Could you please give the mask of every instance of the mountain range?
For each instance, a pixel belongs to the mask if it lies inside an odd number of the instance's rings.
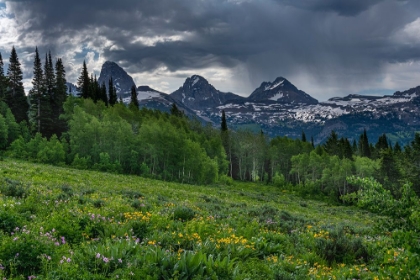
[[[366,129],[371,141],[375,142],[382,133],[386,133],[388,137],[393,144],[398,141],[403,144],[412,139],[415,131],[420,131],[420,86],[402,92],[398,91],[392,95],[376,96],[358,95],[354,94],[343,97],[335,97],[323,102],[319,102],[308,94],[300,90],[284,77],[278,77],[272,82],[264,82],[247,97],[243,97],[230,92],[220,92],[204,78],[198,75],[193,75],[185,80],[184,84],[171,94],[162,93],[147,86],[137,86],[137,97],[141,106],[164,111],[169,111],[174,102],[188,116],[195,117],[204,122],[210,122],[217,126],[220,124],[222,110],[224,110],[230,127],[236,129],[250,129],[257,132],[262,131],[272,137],[276,136],[301,137],[302,131],[306,134],[308,138],[313,137],[316,144],[323,142],[334,129],[340,136],[358,140],[359,135]],[[117,94],[123,98],[124,103],[130,103],[130,88],[135,84],[131,76],[114,62],[107,61],[103,65],[98,82],[104,82],[108,87],[108,80],[112,77],[117,90]]]

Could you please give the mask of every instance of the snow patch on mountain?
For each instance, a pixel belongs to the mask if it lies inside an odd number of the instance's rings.
[[[161,96],[161,94],[157,92],[153,91],[137,91],[137,98],[139,101],[147,99],[156,98],[160,98]]]
[[[274,97],[269,98],[269,100],[276,101],[284,96],[283,92],[280,91],[280,92],[273,96]]]
[[[282,81],[280,81],[273,85],[270,85],[270,84],[266,86],[264,90],[266,91],[268,90],[272,90],[282,85],[283,85],[284,81],[283,79]]]

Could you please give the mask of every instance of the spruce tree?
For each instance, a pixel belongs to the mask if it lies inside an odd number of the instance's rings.
[[[342,154],[341,153],[341,158],[346,158],[352,160],[353,158],[353,152],[352,147],[348,139],[346,138],[341,138],[340,142]]]
[[[48,55],[46,54],[45,62],[44,66],[45,84],[47,96],[52,100],[54,98],[54,94],[55,82],[56,82],[53,64],[51,58],[51,53],[50,51]]]
[[[92,93],[93,99],[95,103],[99,100],[101,100],[101,88],[99,84],[97,79],[96,74],[95,74],[92,85]]]
[[[221,130],[222,132],[226,132],[228,129],[226,118],[224,109],[223,111],[222,109],[221,125]]]
[[[370,148],[368,139],[366,130],[365,128],[363,134],[360,135],[359,144],[359,155],[363,157],[367,157],[370,158],[371,156],[371,148]]]
[[[111,77],[109,81],[109,85],[108,89],[109,93],[109,105],[114,106],[117,102],[117,97],[116,90],[113,84],[113,78]]]
[[[131,90],[131,97],[129,106],[132,108],[137,109],[138,111],[139,107],[139,103],[137,97],[137,91],[135,85],[132,85]]]
[[[0,52],[0,101],[4,101],[6,97],[7,85],[6,76],[5,78],[4,71],[4,66],[2,56]]]
[[[325,149],[328,154],[333,155],[340,156],[341,153],[339,141],[337,133],[333,130],[332,129],[330,136],[328,137],[324,146]]]
[[[301,140],[302,142],[306,142],[307,141],[306,136],[303,130],[302,131]]]
[[[106,104],[104,105],[108,106],[108,99],[106,87],[105,82],[103,82],[100,89],[100,100],[101,100]]]
[[[49,138],[53,135],[54,127],[55,125],[53,120],[54,116],[53,112],[55,96],[55,76],[53,62],[52,64],[51,51],[45,55],[44,74],[44,82],[45,86],[44,101],[41,105],[42,117],[42,125],[41,132],[42,136]]]
[[[37,47],[36,47],[34,60],[34,64],[33,77],[32,84],[33,86],[29,93],[30,104],[29,115],[29,120],[32,127],[35,132],[41,133],[41,122],[43,126],[41,115],[42,113],[41,108],[41,104],[47,101],[45,98],[45,93],[46,89],[45,85],[44,74],[42,68],[42,66]]]
[[[85,98],[85,99],[90,97],[90,80],[89,75],[85,61],[83,63],[82,71],[78,79],[78,85],[79,97]]]
[[[66,131],[66,125],[67,125],[66,121],[60,119],[60,115],[64,113],[63,105],[67,98],[67,83],[65,75],[65,70],[61,58],[58,58],[55,65],[55,88],[53,112],[53,120],[55,125],[54,128],[54,132],[59,138],[62,133]]]
[[[11,53],[9,61],[9,65],[7,73],[8,79],[8,89],[6,93],[6,102],[14,115],[18,123],[28,120],[28,113],[29,105],[27,97],[25,93],[22,81],[23,77],[21,66],[15,49],[13,46]]]

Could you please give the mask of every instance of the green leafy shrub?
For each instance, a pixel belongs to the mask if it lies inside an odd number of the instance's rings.
[[[145,196],[140,192],[135,190],[124,190],[123,192],[122,190],[122,195],[125,197],[133,199],[137,199]]]
[[[174,213],[173,216],[175,220],[187,221],[192,220],[195,216],[195,211],[192,209],[188,207],[184,206],[179,206],[174,209]]]
[[[104,201],[100,199],[93,201],[93,206],[96,208],[101,208],[105,205],[105,201]]]
[[[0,253],[0,258],[5,265],[6,270],[6,274],[15,273],[15,274],[24,275],[25,277],[36,274],[40,272],[42,268],[42,264],[41,257],[43,254],[52,255],[53,253],[52,248],[45,243],[32,237],[26,237],[22,235],[20,237],[15,237],[9,241],[2,244],[2,249]]]
[[[149,230],[146,223],[139,221],[134,221],[130,223],[133,235],[140,239],[141,242],[146,236],[149,231]]]
[[[317,254],[318,254],[327,261],[329,265],[336,263],[348,263],[352,264],[358,261],[362,262],[366,262],[369,258],[368,250],[360,237],[351,237],[348,231],[344,228],[339,228],[333,230],[329,232],[324,232],[320,234],[316,239],[316,246],[315,246]]]
[[[6,196],[14,197],[18,198],[22,198],[28,195],[28,187],[27,187],[20,182],[15,180],[13,180],[6,178],[5,180],[0,188],[1,193]]]
[[[22,223],[22,220],[20,216],[10,211],[8,211],[0,210],[0,230],[4,231],[5,233],[9,233],[14,232],[16,227],[21,227]]]
[[[232,186],[234,181],[233,180],[232,178],[226,175],[221,175],[219,178],[219,183],[224,185],[231,186]]]

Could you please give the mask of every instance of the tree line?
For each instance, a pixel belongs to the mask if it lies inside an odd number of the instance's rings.
[[[8,156],[45,163],[70,165],[76,168],[98,170],[139,175],[153,178],[190,183],[211,183],[222,180],[227,183],[236,180],[261,182],[290,187],[304,194],[323,194],[338,198],[358,188],[347,181],[348,176],[374,177],[396,196],[400,193],[399,187],[402,181],[412,182],[415,192],[420,193],[420,134],[416,134],[411,144],[401,147],[398,143],[391,145],[384,133],[376,143],[369,142],[367,131],[363,131],[357,141],[340,137],[333,130],[325,143],[315,146],[312,139],[308,142],[304,131],[300,140],[283,137],[268,138],[262,131],[256,134],[245,130],[234,131],[228,128],[225,112],[221,114],[221,127],[217,128],[186,117],[174,103],[169,113],[139,108],[136,87],[131,88],[131,102],[127,107],[119,100],[111,77],[107,89],[104,83],[100,85],[96,77],[90,74],[84,61],[78,81],[78,92],[76,96],[67,94],[65,70],[61,59],[52,62],[51,53],[46,53],[43,65],[37,49],[35,49],[32,88],[26,97],[22,82],[22,73],[16,51],[13,47],[5,76],[2,58],[0,53],[0,148]]]
[[[365,178],[372,177],[377,180],[397,198],[400,194],[400,186],[404,183],[409,182],[416,193],[420,194],[420,133],[416,133],[412,142],[403,148],[398,142],[392,145],[385,134],[381,135],[376,142],[369,142],[367,131],[365,129],[358,138],[351,141],[347,138],[339,137],[336,132],[332,131],[325,142],[316,146],[312,142],[307,142],[306,136],[303,131],[301,139],[291,139],[287,137],[276,137],[272,139],[268,139],[263,132],[256,134],[249,131],[234,131],[227,128],[225,112],[222,112],[221,131],[222,142],[226,151],[229,163],[228,174],[234,179],[241,180],[258,181],[280,185],[288,185],[304,194],[324,194],[339,198],[344,195],[357,190],[355,186],[348,183],[347,178],[352,175]]]

